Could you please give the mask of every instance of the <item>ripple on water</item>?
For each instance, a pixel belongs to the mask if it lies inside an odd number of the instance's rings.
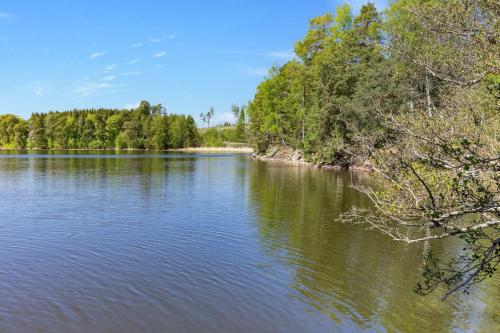
[[[188,332],[248,332],[415,331],[494,331],[498,324],[496,312],[500,281],[493,280],[467,298],[454,297],[445,305],[437,297],[419,298],[410,291],[417,277],[421,248],[402,246],[357,226],[337,224],[335,220],[339,213],[354,204],[367,203],[347,185],[365,178],[352,173],[271,166],[239,155],[118,154],[6,155],[0,153],[0,332],[134,332],[157,331]],[[454,251],[456,245],[449,243],[434,250],[444,253]]]

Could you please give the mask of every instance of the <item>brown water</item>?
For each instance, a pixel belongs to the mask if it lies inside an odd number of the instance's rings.
[[[57,152],[25,154],[2,152],[0,156],[0,332],[392,332],[500,332],[500,280],[498,276],[472,291],[470,296],[456,295],[444,303],[439,300],[440,294],[422,297],[412,293],[422,259],[422,247],[398,244],[361,226],[338,224],[335,220],[339,213],[354,205],[365,205],[367,200],[348,186],[353,182],[369,181],[364,173],[314,170],[256,161],[242,155],[164,154],[100,154]],[[433,245],[435,253],[446,256],[459,250],[459,243],[446,242]]]

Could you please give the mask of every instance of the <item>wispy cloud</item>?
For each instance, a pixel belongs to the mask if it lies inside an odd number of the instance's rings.
[[[90,57],[91,59],[95,59],[99,57],[104,56],[106,53],[106,51],[102,51],[98,52],[95,52],[90,55]]]
[[[139,43],[141,42],[132,44],[132,47],[135,48],[143,46],[143,43]]]
[[[150,38],[148,41],[148,42],[153,43],[157,43],[161,41],[161,39],[159,38]]]
[[[287,49],[289,50],[276,51],[272,51],[267,53],[268,56],[270,57],[279,59],[284,60],[288,60],[294,58],[295,55],[293,50],[291,49]]]
[[[165,56],[166,54],[166,52],[162,51],[160,52],[159,52],[153,55],[153,58],[160,58]]]
[[[168,36],[169,39],[175,39],[177,37],[178,33],[176,32],[173,33]]]
[[[262,67],[248,67],[244,69],[245,73],[252,76],[259,76],[264,77],[268,75],[268,68]]]
[[[36,96],[42,96],[47,90],[44,85],[43,82],[37,81],[38,82],[34,82],[28,85],[28,89]]]
[[[133,59],[127,62],[127,64],[135,64],[141,61],[141,58],[136,58],[134,59]]]
[[[107,73],[108,73],[115,70],[117,66],[116,64],[112,64],[112,65],[107,66],[104,72]]]
[[[106,76],[100,79],[100,81],[111,81],[116,79],[116,76],[112,75],[108,75],[110,76]]]
[[[40,96],[43,95],[44,91],[45,90],[41,87],[39,86],[34,88],[33,87],[33,92],[36,96]]]
[[[98,92],[107,89],[115,88],[112,84],[104,82],[101,83],[87,83],[78,87],[74,90],[75,93],[81,96],[87,96]]]

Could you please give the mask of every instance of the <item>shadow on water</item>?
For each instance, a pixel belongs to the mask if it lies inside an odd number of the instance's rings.
[[[257,226],[260,242],[264,252],[289,268],[293,277],[291,297],[299,299],[309,305],[311,309],[325,314],[342,326],[350,327],[351,323],[359,329],[372,329],[384,331],[419,332],[437,332],[460,331],[491,332],[500,330],[498,307],[500,291],[500,278],[489,280],[480,288],[473,291],[470,296],[456,295],[444,304],[439,297],[439,292],[426,297],[416,295],[412,290],[420,274],[419,268],[422,263],[423,245],[410,246],[394,242],[387,237],[361,226],[337,223],[336,218],[353,205],[366,206],[369,202],[349,185],[356,183],[365,183],[369,181],[366,173],[351,171],[334,171],[292,167],[256,161],[250,171],[250,199],[258,217]],[[433,252],[444,257],[459,251],[461,245],[453,241],[435,242],[432,246]]]
[[[351,183],[370,182],[367,173],[300,168],[252,160],[247,156],[227,154],[180,154],[145,152],[50,152],[0,153],[0,331],[17,332],[35,331],[112,332],[163,331],[182,332],[327,332],[331,331],[430,332],[466,331],[483,332],[500,331],[498,308],[500,278],[490,280],[467,296],[457,295],[444,304],[437,294],[426,297],[417,296],[412,289],[419,276],[419,267],[422,262],[422,245],[404,246],[361,226],[337,223],[336,218],[353,205],[367,206],[369,202],[351,187]],[[445,257],[457,252],[460,244],[449,241],[435,243],[433,251]]]

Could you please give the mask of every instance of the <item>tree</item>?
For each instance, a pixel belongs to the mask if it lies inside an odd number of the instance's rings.
[[[168,118],[161,115],[157,115],[152,119],[151,130],[152,135],[151,140],[152,147],[156,149],[165,149],[169,147],[170,139],[169,127]]]
[[[29,148],[34,148],[45,149],[48,147],[47,142],[47,138],[45,132],[45,115],[36,113],[32,115],[32,116],[29,122],[29,129],[28,144],[27,144]]]
[[[9,148],[26,148],[27,130],[27,123],[22,119],[14,115],[0,115],[0,147]]]
[[[213,117],[215,115],[215,111],[214,107],[210,107],[208,112],[205,114],[208,125],[209,128],[210,126],[210,121]]]
[[[500,143],[497,136],[500,123],[497,103],[500,80],[489,52],[495,49],[498,33],[493,2],[446,0],[442,1],[397,1],[389,11],[395,61],[401,64],[400,68],[415,68],[425,77],[432,77],[435,91],[431,93],[425,80],[422,92],[422,103],[405,103],[398,112],[388,112],[379,114],[385,126],[392,132],[392,139],[386,141],[383,148],[373,151],[368,163],[381,177],[373,187],[357,187],[374,202],[374,210],[353,209],[342,217],[342,221],[366,224],[390,236],[394,240],[411,244],[425,242],[427,251],[422,281],[414,289],[424,296],[444,284],[448,289],[442,299],[457,291],[467,292],[471,286],[493,276],[500,261],[500,194],[499,159]],[[432,255],[431,242],[458,236],[464,243],[463,252],[446,263]]]

